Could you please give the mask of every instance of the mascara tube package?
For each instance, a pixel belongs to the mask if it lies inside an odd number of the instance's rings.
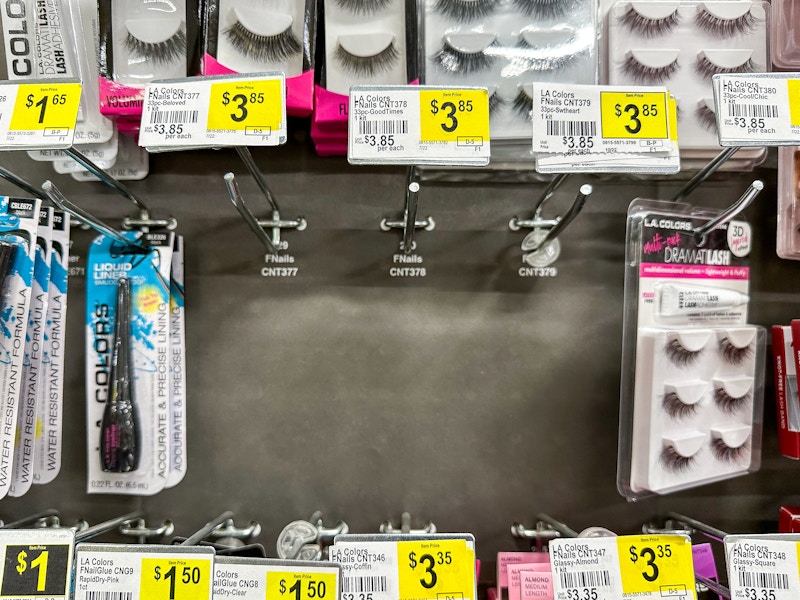
[[[2,425],[0,429],[0,497],[6,497],[13,482],[13,472],[16,441],[15,443],[19,407],[25,385],[23,378],[26,328],[30,308],[37,234],[41,200],[3,198],[0,202],[0,300],[0,387],[3,391],[2,406]]]
[[[200,9],[196,0],[156,0],[142,3],[123,0],[103,0],[98,4],[99,18],[99,83],[100,111],[108,117],[130,116],[141,117],[144,86],[152,80],[186,77],[197,73],[200,23]]]
[[[55,210],[52,219],[52,242],[50,256],[50,274],[48,292],[48,300],[42,363],[43,380],[38,397],[36,436],[36,447],[34,453],[34,484],[46,484],[54,480],[60,470],[61,464],[63,432],[64,350],[66,320],[70,235],[69,214]]]
[[[86,346],[87,354],[87,455],[88,471],[87,492],[141,495],[153,495],[165,487],[169,474],[170,448],[169,423],[169,284],[174,237],[172,233],[131,233],[126,236],[148,246],[149,250],[123,245],[119,241],[103,236],[97,237],[90,247],[87,268]]]
[[[39,397],[44,393],[46,377],[43,360],[44,356],[45,332],[49,300],[50,266],[50,256],[52,245],[52,228],[53,208],[40,208],[35,248],[34,265],[29,312],[26,319],[27,326],[25,339],[22,378],[23,383],[19,403],[12,483],[8,494],[13,497],[23,496],[33,484],[36,443],[36,433],[41,416],[38,412],[39,406]]]
[[[350,88],[355,85],[409,84],[417,82],[416,51],[416,7],[413,0],[324,0],[325,46],[323,50],[324,60],[315,90],[315,105],[313,119],[318,131],[339,134],[346,145],[347,139],[348,100]]]
[[[169,475],[166,487],[174,487],[185,477],[187,466],[187,432],[186,379],[185,305],[184,300],[184,237],[179,235],[175,237],[175,245],[172,257],[172,271],[170,281],[170,322],[169,326],[170,336],[169,372],[170,408],[170,439],[171,445]]]
[[[668,493],[745,474],[759,469],[760,463],[766,333],[763,327],[747,324],[749,269],[747,258],[752,246],[751,227],[744,221],[731,221],[708,232],[700,241],[694,232],[720,213],[687,205],[638,199],[628,209],[619,450],[617,483],[620,493],[630,499]]]
[[[286,78],[286,110],[288,115],[303,117],[310,116],[313,107],[314,75],[314,47],[316,36],[316,3],[312,0],[208,0],[203,40],[202,74],[209,75],[282,71]]]

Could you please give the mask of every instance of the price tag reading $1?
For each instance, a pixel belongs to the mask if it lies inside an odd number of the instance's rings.
[[[0,585],[0,597],[27,598],[43,597],[56,598],[68,598],[68,584],[72,570],[72,557],[74,541],[74,532],[63,533],[58,530],[17,530],[0,532],[0,542],[3,546],[3,573]]]
[[[557,600],[603,600],[611,597],[617,600],[663,600],[670,597],[679,600],[696,600],[696,594],[690,541],[682,536],[621,536],[616,537],[556,540],[551,543],[551,562],[554,578],[553,583]]]

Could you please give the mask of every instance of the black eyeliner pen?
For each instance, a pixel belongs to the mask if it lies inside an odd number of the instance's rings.
[[[139,438],[138,409],[135,403],[130,343],[131,299],[130,279],[120,277],[118,287],[115,333],[110,373],[110,386],[103,416],[101,429],[100,452],[103,471],[121,473],[135,471],[139,464]]]

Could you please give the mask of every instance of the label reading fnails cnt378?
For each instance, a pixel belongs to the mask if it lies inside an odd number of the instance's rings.
[[[353,164],[457,165],[480,166],[488,164],[490,155],[489,136],[488,91],[484,88],[445,88],[425,86],[357,86],[350,89],[349,103],[348,160]]]

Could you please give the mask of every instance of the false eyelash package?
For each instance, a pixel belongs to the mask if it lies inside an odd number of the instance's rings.
[[[420,62],[424,67],[420,80],[427,85],[466,86],[486,86],[490,94],[490,128],[492,141],[505,140],[525,140],[530,147],[531,132],[532,86],[533,82],[550,82],[584,84],[597,84],[598,42],[598,4],[591,0],[421,0],[420,18],[423,41]]]
[[[310,116],[313,106],[314,64],[314,44],[316,36],[316,4],[314,0],[208,0],[203,40],[202,74],[209,75],[278,71],[283,72],[286,78],[286,109],[288,115],[303,117]]]
[[[679,119],[678,130],[682,159],[689,151],[701,149],[719,152],[711,79],[714,74],[761,72],[768,70],[768,2],[741,0],[699,2],[647,0],[630,2],[615,2],[608,14],[608,80],[612,85],[665,85],[677,99]],[[763,149],[756,149],[748,158],[763,157]]]
[[[656,494],[665,494],[757,471],[760,465],[766,334],[765,328],[747,323],[749,280],[748,256],[752,243],[750,224],[736,219],[703,233],[702,229],[720,212],[669,202],[636,199],[628,207],[620,423],[617,485],[621,494],[632,500]]]
[[[129,116],[141,116],[143,101],[143,89],[151,80],[181,78],[199,73],[198,49],[201,13],[197,0],[151,0],[147,2],[132,2],[125,0],[103,0],[98,3],[99,19],[99,79],[100,111],[108,117]]]
[[[414,0],[324,0],[324,56],[319,83],[315,88],[314,120],[317,131],[341,134],[346,152],[348,97],[350,88],[355,85],[402,85],[412,83],[417,79],[415,62],[416,32],[416,12]]]

